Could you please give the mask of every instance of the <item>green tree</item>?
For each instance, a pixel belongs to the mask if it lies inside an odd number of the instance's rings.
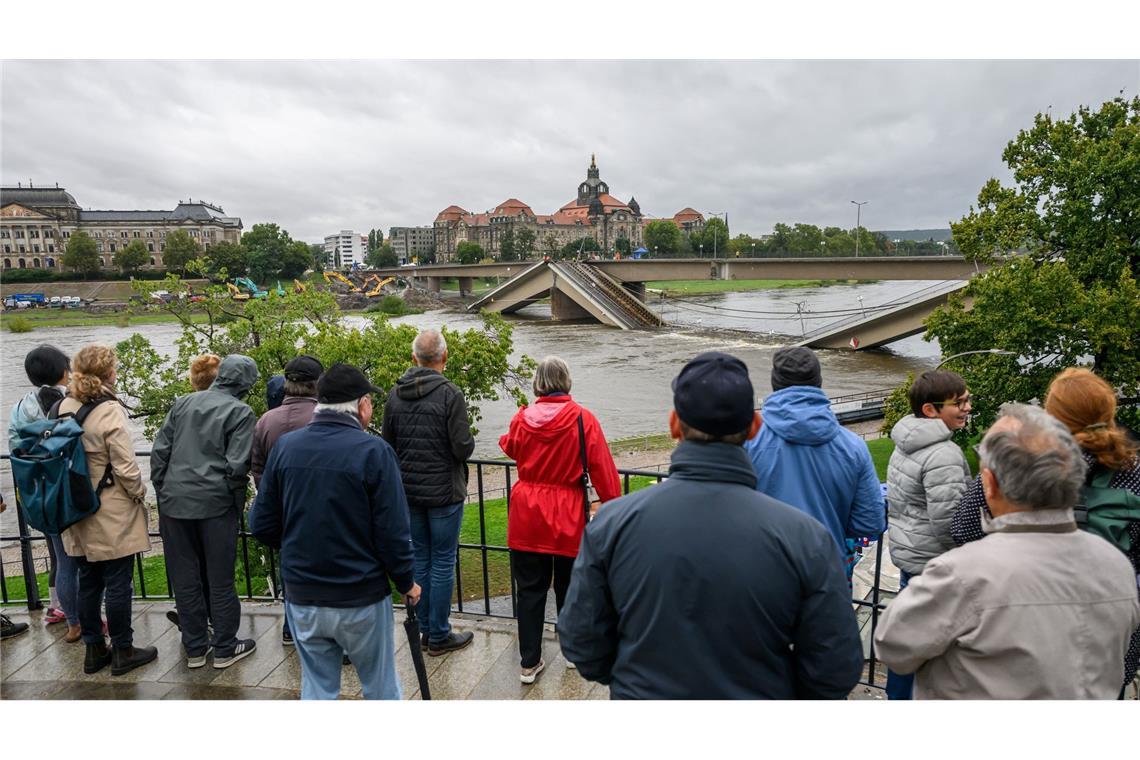
[[[125,274],[136,272],[149,261],[149,253],[144,243],[140,240],[132,240],[129,244],[118,251],[113,258],[113,263]]]
[[[561,247],[559,239],[556,234],[550,233],[543,238],[543,246],[542,250],[544,255],[554,260],[558,258],[560,254]]]
[[[523,261],[528,260],[534,257],[536,234],[531,228],[523,227],[516,233],[514,243],[514,248],[517,259]]]
[[[499,243],[499,253],[498,260],[507,262],[519,260],[516,248],[516,243],[513,225],[508,227],[504,233],[500,236]]]
[[[614,249],[624,257],[628,257],[633,249],[628,238],[620,237],[614,241]]]
[[[169,271],[185,274],[189,262],[200,257],[202,252],[201,248],[195,239],[191,237],[186,230],[176,230],[167,235],[162,253],[164,266]]]
[[[384,243],[379,246],[366,257],[365,262],[370,268],[378,269],[395,267],[399,265],[399,259],[389,243]]]
[[[567,259],[576,259],[580,257],[584,257],[601,251],[601,247],[593,237],[586,236],[566,244],[562,250],[562,258]]]
[[[459,242],[456,247],[456,258],[460,264],[475,264],[482,260],[484,256],[484,250],[479,244],[473,241],[465,240]]]
[[[82,273],[86,276],[90,276],[98,272],[101,267],[101,261],[95,241],[86,232],[78,231],[72,235],[69,239],[62,258],[64,266]]]
[[[283,255],[279,262],[278,270],[275,274],[278,279],[292,279],[302,276],[311,266],[311,254],[308,244],[301,241],[291,241],[286,247]]]
[[[225,278],[244,277],[248,272],[248,254],[245,248],[239,243],[224,241],[208,247],[205,252],[205,257],[207,261],[207,272],[211,277],[219,278],[225,270]]]
[[[326,265],[326,256],[323,245],[317,244],[309,244],[311,262],[310,267],[317,272],[323,272]]]
[[[707,220],[701,233],[691,237],[690,245],[703,244],[705,254],[711,256],[715,253],[718,256],[725,253],[725,247],[729,239],[729,231],[724,221],[718,217],[714,217]]]
[[[285,255],[286,250],[293,241],[285,230],[281,229],[274,223],[254,224],[250,231],[244,234],[241,242],[248,252],[249,270],[250,275],[256,282],[265,282],[277,276],[280,269],[280,263]]]
[[[995,265],[928,318],[926,340],[937,338],[945,355],[976,349],[997,348],[1016,352],[1018,361],[996,357],[967,357],[955,364],[979,399],[971,423],[979,429],[991,422],[1002,401],[1042,399],[1049,380],[1064,367],[1089,365],[1124,396],[1136,396],[1140,390],[1140,295],[1135,276],[1140,253],[1140,101],[1117,97],[1095,110],[1082,106],[1077,113],[1056,121],[1048,114],[1037,114],[1032,128],[1019,132],[1002,153],[1015,181],[1011,188],[992,178],[980,189],[978,205],[952,226],[954,240],[968,259]],[[1138,416],[1134,407],[1121,418],[1135,424]],[[996,258],[1012,251],[1025,251],[1002,262]]]
[[[645,247],[655,256],[660,255],[664,256],[675,255],[682,251],[683,237],[680,228],[672,220],[654,220],[645,225],[644,234]]]

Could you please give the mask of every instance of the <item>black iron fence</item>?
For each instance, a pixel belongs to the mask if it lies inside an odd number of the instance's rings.
[[[457,552],[455,611],[497,618],[514,619],[517,599],[514,581],[509,572],[509,549],[506,545],[505,520],[509,510],[512,476],[516,466],[513,461],[471,459],[468,463],[473,469],[473,487],[465,509],[476,508],[478,515],[478,542],[460,540]],[[10,594],[8,568],[18,562],[5,557],[0,575],[0,597],[4,604],[25,604],[29,610],[41,609],[43,605],[39,592],[39,578],[46,570],[46,556],[36,557],[35,546],[47,543],[47,537],[29,527],[18,498],[14,499],[18,534],[0,534],[0,551],[18,544],[20,575],[25,593],[22,597]],[[270,602],[281,600],[277,552],[261,543],[249,533],[243,513],[239,533],[239,571],[236,578],[240,596],[248,601]],[[159,573],[145,564],[143,554],[136,556],[134,599],[149,601],[173,601],[173,592],[164,569]],[[872,588],[863,596],[857,594],[852,597],[862,629],[869,623],[872,639],[886,598],[881,587],[882,556],[875,550]],[[618,468],[623,494],[665,479],[667,474],[657,471]],[[864,685],[882,687],[882,679],[878,679],[873,643],[869,650]],[[165,580],[163,587],[156,589],[147,585],[147,575],[162,575]],[[157,530],[149,530],[150,538],[162,540]],[[45,565],[45,570],[36,571],[37,560]],[[139,451],[136,456],[149,457],[150,451]],[[880,548],[882,535],[872,539]],[[473,578],[481,588],[471,589]]]

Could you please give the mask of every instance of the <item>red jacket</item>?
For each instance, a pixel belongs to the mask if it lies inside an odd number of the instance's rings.
[[[518,464],[518,483],[511,489],[508,528],[508,545],[511,549],[573,557],[577,555],[585,523],[581,477],[582,471],[577,421],[582,416],[591,481],[603,503],[622,495],[619,476],[601,428],[596,418],[567,395],[538,397],[534,405],[522,407],[511,421],[509,432],[499,439],[500,448]]]

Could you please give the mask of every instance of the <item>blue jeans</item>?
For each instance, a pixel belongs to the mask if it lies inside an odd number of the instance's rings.
[[[431,643],[443,643],[451,631],[449,621],[460,528],[463,515],[463,502],[453,505],[435,508],[410,510],[410,527],[414,553],[414,580],[420,585],[422,594],[417,607],[422,623]]]
[[[75,558],[68,555],[64,550],[61,536],[57,535],[47,534],[50,541],[55,548],[56,576],[56,585],[60,606],[65,615],[69,626],[79,625],[78,576],[78,566]]]
[[[914,674],[900,675],[888,669],[887,681],[885,689],[888,700],[913,700]],[[912,575],[900,569],[899,586],[900,594],[907,586]]]
[[[302,665],[301,700],[335,700],[339,696],[343,653],[347,653],[358,674],[364,699],[401,699],[401,691],[395,668],[394,619],[391,596],[377,603],[361,607],[341,608],[294,605],[286,600],[285,610],[294,638],[295,646]]]

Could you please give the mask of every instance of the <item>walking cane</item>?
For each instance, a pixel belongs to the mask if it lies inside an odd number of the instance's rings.
[[[417,605],[409,604],[405,598],[407,615],[404,625],[421,694],[423,700],[431,700],[427,673],[421,645],[421,635],[416,613]]]

